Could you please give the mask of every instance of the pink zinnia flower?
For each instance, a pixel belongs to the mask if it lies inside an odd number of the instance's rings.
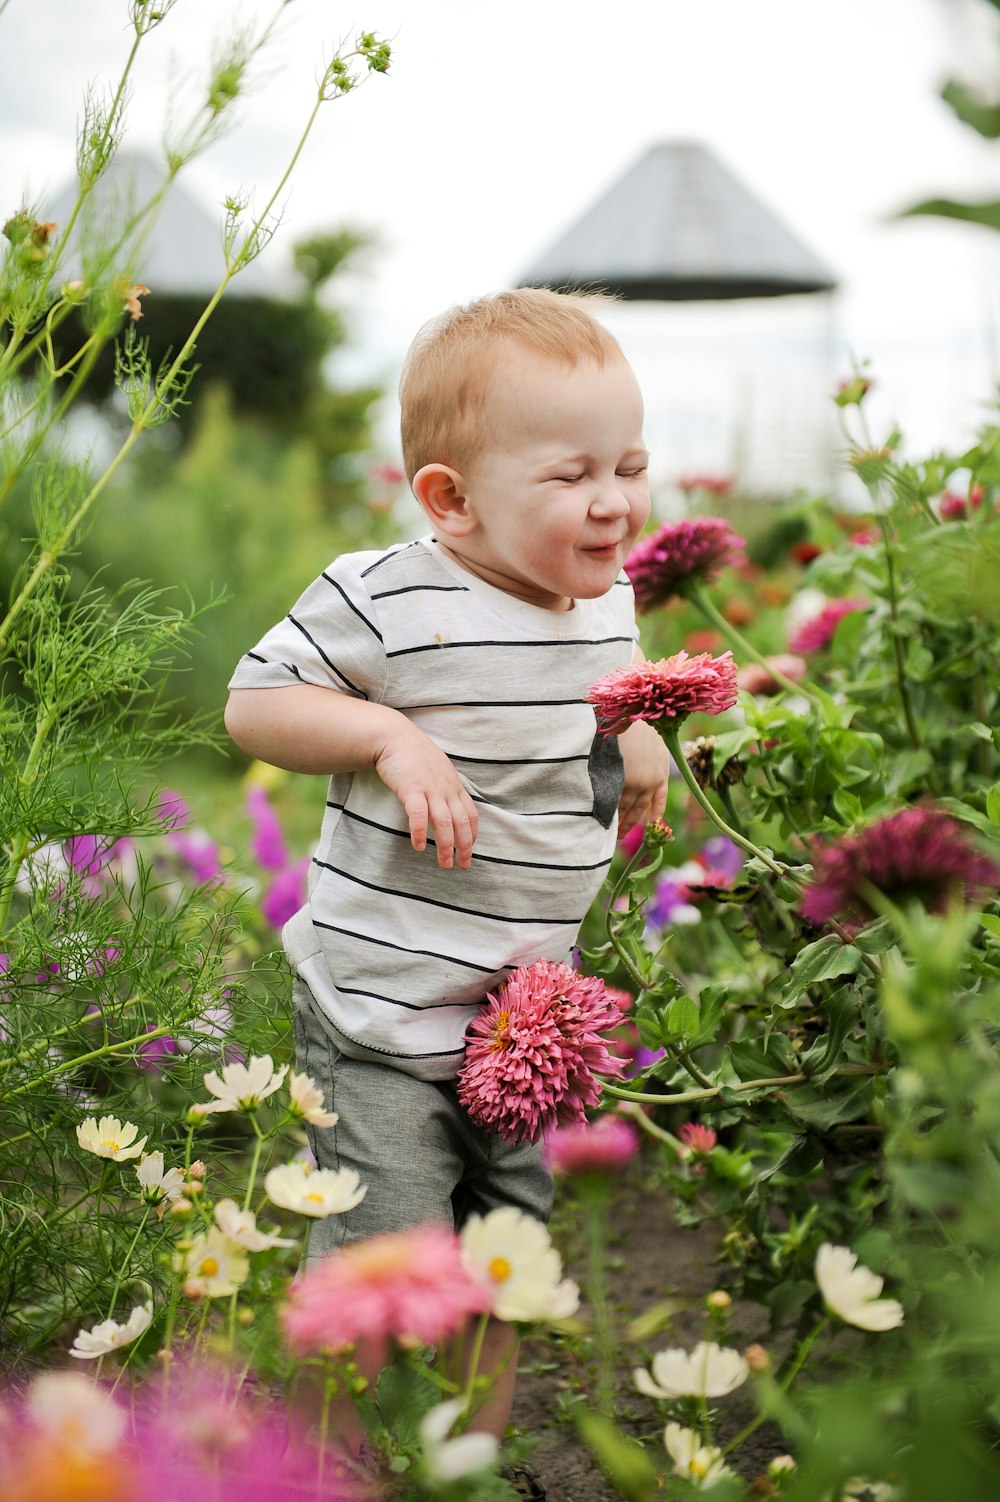
[[[633,585],[638,610],[644,611],[666,603],[693,585],[713,580],[726,566],[743,562],[745,540],[731,529],[726,521],[718,517],[693,517],[663,526],[655,533],[637,544],[626,561],[625,570]]]
[[[593,1121],[558,1127],[544,1138],[545,1158],[554,1172],[566,1175],[583,1174],[612,1174],[624,1167],[638,1153],[639,1143],[637,1129],[620,1115],[604,1114]]]
[[[599,1033],[622,1024],[623,1012],[600,979],[580,975],[568,965],[542,960],[515,970],[469,1026],[466,1059],[458,1075],[458,1097],[475,1122],[511,1141],[536,1141],[555,1125],[584,1121],[586,1108],[596,1105],[601,1094],[595,1075],[619,1075],[624,1064],[610,1053]]]
[[[595,707],[599,729],[604,735],[618,734],[636,720],[657,721],[663,719],[679,720],[692,713],[716,714],[732,708],[737,699],[736,670],[731,651],[714,658],[704,653],[693,657],[683,651],[655,663],[641,663],[616,669],[593,685],[585,698]]]
[[[680,1141],[690,1152],[704,1154],[710,1152],[717,1144],[717,1134],[715,1130],[699,1123],[687,1122],[682,1125],[677,1133]]]
[[[826,648],[831,642],[839,622],[848,614],[869,609],[869,601],[861,598],[841,598],[829,601],[816,616],[804,622],[793,635],[788,644],[791,653],[810,655]]]
[[[984,901],[1000,884],[1000,867],[973,847],[962,825],[934,804],[924,803],[902,809],[834,843],[817,848],[812,881],[803,892],[800,911],[809,922],[819,925],[836,916],[852,934],[876,916],[859,887],[866,882],[897,904],[917,900],[931,912],[941,912],[955,896],[969,905]]]
[[[167,842],[186,866],[193,880],[200,885],[216,884],[222,880],[219,846],[205,832],[186,833],[176,830],[166,835]]]
[[[171,790],[163,790],[160,794],[156,811],[159,819],[166,830],[174,830],[190,823],[192,816],[190,808],[183,796]]]
[[[469,1316],[487,1311],[492,1306],[492,1294],[465,1271],[458,1236],[440,1225],[427,1225],[400,1232],[387,1233],[348,1245],[324,1257],[293,1285],[281,1317],[290,1345],[296,1353],[340,1351],[361,1341],[378,1358],[384,1357],[388,1343],[432,1345],[461,1328]]]
[[[739,688],[753,695],[772,696],[780,692],[782,687],[767,668],[772,667],[793,683],[801,682],[805,675],[807,664],[803,657],[790,654],[779,654],[766,658],[767,667],[757,663],[750,663],[737,670],[736,680]]]

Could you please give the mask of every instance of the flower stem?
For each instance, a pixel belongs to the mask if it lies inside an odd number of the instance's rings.
[[[686,591],[686,596],[723,635],[742,656],[748,657],[766,670],[770,676],[787,692],[799,694],[818,705],[820,701],[814,690],[804,683],[793,682],[751,644],[720,612],[701,587],[696,585]]]
[[[586,1215],[588,1258],[588,1290],[593,1310],[593,1321],[597,1376],[597,1410],[609,1419],[613,1417],[614,1403],[613,1380],[614,1354],[605,1276],[605,1209],[603,1200],[599,1202],[589,1201],[586,1206]]]
[[[117,1299],[123,1281],[124,1281],[132,1254],[144,1229],[149,1216],[151,1207],[147,1206],[137,1229],[127,1251],[121,1261],[112,1292],[107,1318],[111,1319],[113,1317]]]
[[[673,759],[696,801],[723,833],[735,843],[762,862],[779,878],[790,874],[788,869],[777,862],[724,820],[699,786],[691,771],[680,745],[678,729],[675,725],[668,727],[661,721],[657,727]]]
[[[713,1086],[671,1094],[657,1094],[632,1091],[611,1084],[605,1080],[601,1080],[602,1091],[620,1100],[644,1104],[667,1106],[716,1098],[724,1092],[741,1093],[750,1090],[768,1088],[786,1088],[812,1082],[812,1076],[802,1073],[781,1076],[767,1077],[747,1081],[723,1082]],[[862,1076],[883,1074],[889,1071],[883,1063],[842,1065],[832,1072],[834,1076]]]
[[[476,1329],[468,1365],[464,1397],[464,1403],[467,1411],[470,1415],[473,1411],[473,1403],[479,1366],[490,1318],[489,1313],[485,1313],[480,1316]]]

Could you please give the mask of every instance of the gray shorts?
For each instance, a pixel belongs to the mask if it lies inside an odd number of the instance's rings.
[[[458,1229],[473,1212],[483,1214],[502,1206],[511,1206],[545,1222],[552,1206],[552,1181],[538,1145],[512,1144],[474,1124],[458,1101],[454,1081],[423,1081],[392,1067],[342,1054],[328,1031],[304,982],[297,978],[292,989],[297,1067],[310,1075],[323,1091],[326,1108],[340,1114],[332,1128],[307,1127],[311,1148],[321,1169],[353,1168],[367,1187],[366,1197],[353,1210],[313,1222],[307,1258],[311,1261],[346,1243],[431,1222]]]

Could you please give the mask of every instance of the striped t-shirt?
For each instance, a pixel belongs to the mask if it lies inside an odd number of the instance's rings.
[[[450,1078],[462,1062],[465,1029],[485,997],[517,965],[566,958],[612,857],[623,771],[616,739],[597,736],[594,711],[583,697],[595,680],[634,657],[636,642],[633,593],[624,574],[601,599],[578,600],[569,612],[549,612],[505,594],[463,569],[427,538],[388,549],[344,555],[328,567],[279,623],[240,662],[229,686],[235,689],[315,684],[392,707],[404,713],[446,752],[478,809],[479,825],[470,870],[441,870],[431,840],[423,853],[413,851],[403,807],[372,770],[333,775],[318,847],[312,864],[308,905],[284,929],[285,946],[343,1053],[376,1059],[424,1079]]]

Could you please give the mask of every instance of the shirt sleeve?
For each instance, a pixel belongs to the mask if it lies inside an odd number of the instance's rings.
[[[328,687],[357,698],[380,702],[387,676],[386,656],[375,605],[360,574],[348,557],[336,560],[305,590],[285,618],[274,626],[240,660],[228,685],[230,689],[283,687],[303,683]]]

